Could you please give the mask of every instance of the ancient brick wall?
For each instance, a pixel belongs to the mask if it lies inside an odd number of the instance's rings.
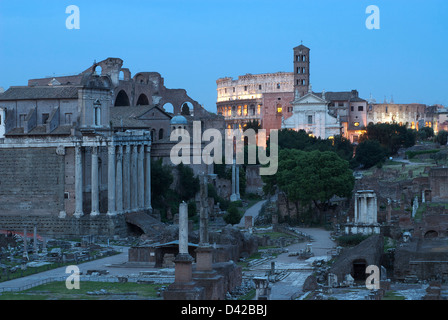
[[[38,236],[56,236],[70,238],[93,234],[100,236],[111,236],[116,235],[123,236],[127,236],[127,227],[123,215],[111,217],[104,215],[93,217],[86,215],[78,219],[73,217],[69,217],[62,219],[50,216],[29,216],[25,218],[20,216],[0,215],[0,230],[23,232],[25,225],[30,231],[36,224]]]
[[[0,149],[0,215],[28,215],[32,214],[43,215],[57,215],[64,207],[64,157],[57,155],[55,148],[30,148],[26,149]]]

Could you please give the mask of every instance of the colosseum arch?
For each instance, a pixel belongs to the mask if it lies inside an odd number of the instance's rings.
[[[149,105],[149,101],[148,97],[144,94],[143,93],[138,97],[136,105]]]
[[[116,97],[114,106],[130,106],[130,102],[129,98],[127,94],[124,90],[120,90]]]

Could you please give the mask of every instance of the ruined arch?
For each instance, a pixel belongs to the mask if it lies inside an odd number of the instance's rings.
[[[130,102],[129,98],[127,94],[124,90],[120,90],[116,97],[114,106],[130,106]]]
[[[163,106],[164,111],[168,113],[174,113],[174,108],[173,104],[168,102],[169,103],[165,103]]]
[[[136,105],[149,105],[149,101],[148,97],[144,94],[142,92],[138,98]]]
[[[194,106],[191,102],[187,101],[181,104],[181,114],[184,115],[191,115],[194,110]]]
[[[438,236],[438,232],[434,230],[429,230],[424,234],[424,238],[426,239],[430,239],[437,238]]]
[[[102,68],[101,66],[97,64],[97,66],[96,64],[93,68],[93,74],[102,75]]]

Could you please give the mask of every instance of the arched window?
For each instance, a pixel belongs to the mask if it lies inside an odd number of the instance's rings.
[[[159,131],[159,139],[158,137],[159,140],[163,139],[164,131],[162,127]]]
[[[130,103],[129,98],[125,91],[123,90],[121,90],[118,94],[116,98],[114,106],[130,106]]]
[[[144,94],[140,94],[140,95],[137,101],[137,105],[145,105],[145,106],[149,105],[149,101],[147,96]]]

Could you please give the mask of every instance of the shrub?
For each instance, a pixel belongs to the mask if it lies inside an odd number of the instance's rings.
[[[240,222],[241,218],[241,216],[238,209],[234,206],[230,206],[227,212],[228,212],[224,217],[224,221],[229,224],[237,224]]]

